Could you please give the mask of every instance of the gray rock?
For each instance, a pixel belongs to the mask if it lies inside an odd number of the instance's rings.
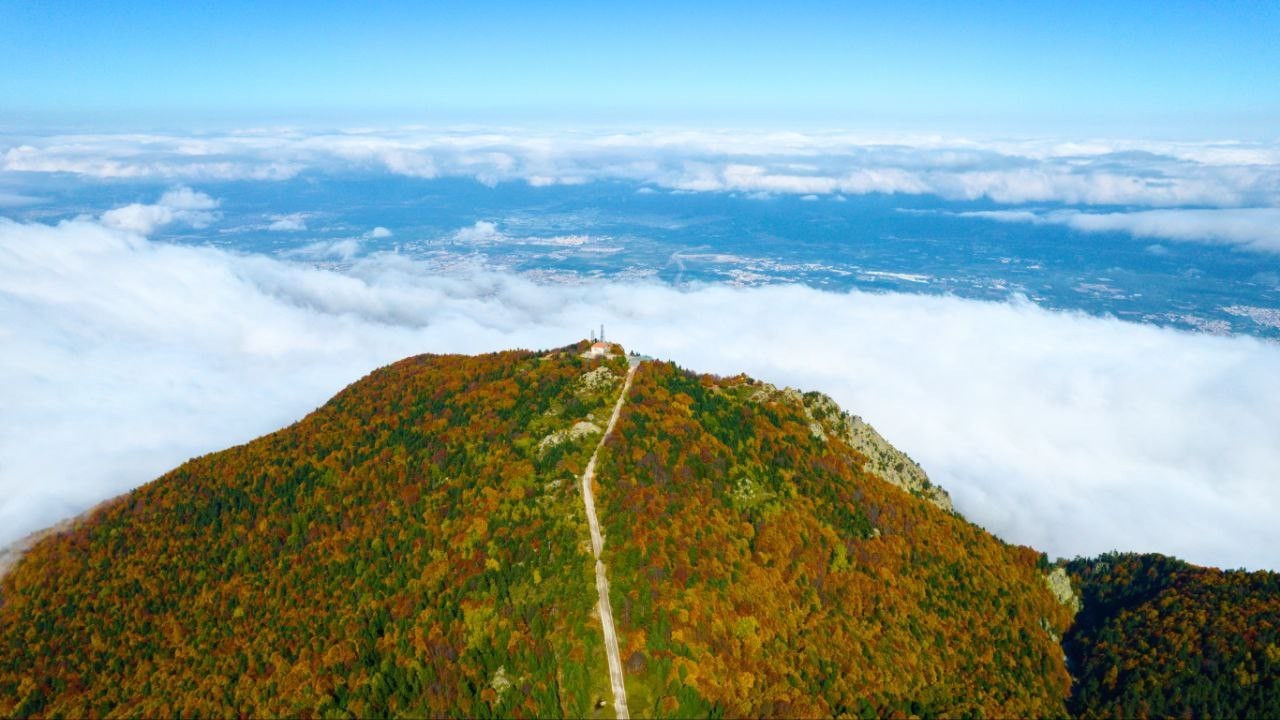
[[[1075,591],[1071,584],[1070,578],[1065,568],[1058,567],[1044,576],[1045,582],[1057,600],[1064,605],[1072,608],[1074,613],[1078,613],[1082,607],[1082,601]]]
[[[949,494],[942,488],[932,483],[921,466],[887,441],[870,425],[861,418],[845,412],[830,397],[818,392],[803,393],[793,388],[778,388],[768,384],[764,384],[749,397],[754,402],[776,401],[801,405],[810,421],[809,429],[815,438],[826,442],[831,435],[837,437],[866,456],[865,470],[914,495],[927,500],[947,512],[955,512]]]

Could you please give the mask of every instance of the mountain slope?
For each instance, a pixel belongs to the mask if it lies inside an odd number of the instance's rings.
[[[613,360],[584,383],[590,365],[571,351],[544,355],[514,352],[478,357],[417,357],[377,370],[292,427],[242,446],[196,459],[108,505],[71,531],[40,541],[3,582],[0,625],[0,715],[324,714],[339,709],[359,715],[585,715],[607,686],[598,629],[592,630],[592,569],[581,505],[572,485],[598,435],[572,428],[607,416],[625,365]]]
[[[1073,713],[1084,716],[1280,717],[1280,573],[1229,571],[1194,566],[1171,558],[1151,554],[1113,553],[1096,558],[1075,560],[1066,565],[1082,590],[1083,608],[1064,643],[1077,679],[1069,705]]]
[[[581,481],[598,445],[592,489],[605,540],[602,551],[630,711],[640,716],[1029,716],[1275,710],[1280,590],[1274,573],[1223,573],[1147,556],[1110,556],[1054,569],[1032,549],[1008,545],[951,511],[949,499],[911,460],[823,395],[776,388],[747,378],[696,375],[668,363],[643,362],[623,395],[626,360],[584,357],[584,343],[554,351],[414,357],[375,371],[296,424],[244,445],[198,458],[38,540],[0,585],[0,716],[206,715],[459,716],[614,716]],[[1085,608],[1072,628],[1078,605],[1070,584],[1084,588]],[[619,397],[615,432],[600,440]],[[1060,638],[1078,675],[1073,689]]]
[[[848,418],[831,411],[824,397],[777,390],[744,378],[699,377],[669,364],[647,363],[638,370],[610,452],[602,456],[598,469],[614,605],[625,660],[635,677],[627,682],[633,711],[640,715],[695,714],[813,716],[890,714],[1036,716],[1062,714],[1069,681],[1055,636],[1064,632],[1073,614],[1050,593],[1035,552],[1005,544],[926,498],[914,496],[868,472],[875,464],[841,438]]]

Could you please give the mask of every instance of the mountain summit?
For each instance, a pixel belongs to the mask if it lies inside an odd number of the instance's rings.
[[[702,375],[617,352],[591,352],[585,342],[553,351],[413,357],[375,371],[296,424],[239,447],[197,458],[36,543],[0,585],[0,715],[620,716],[1065,715],[1072,683],[1060,644],[1080,606],[1067,574],[1030,548],[1009,545],[962,518],[913,461],[823,395],[778,388],[747,378]],[[1088,632],[1073,636],[1081,658],[1108,627],[1104,615],[1091,616]],[[1095,663],[1103,696],[1118,682]],[[1107,569],[1091,565],[1073,569],[1091,577]]]

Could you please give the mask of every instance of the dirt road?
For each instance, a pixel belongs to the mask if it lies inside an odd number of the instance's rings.
[[[582,475],[582,493],[590,530],[592,548],[595,559],[595,577],[598,596],[598,612],[601,620],[616,715],[620,720],[629,718],[623,674],[609,597],[608,583],[605,567],[600,559],[603,545],[603,541],[595,508],[592,483],[597,455],[614,428],[626,399],[636,367],[632,366],[628,371],[620,394],[608,424]]]

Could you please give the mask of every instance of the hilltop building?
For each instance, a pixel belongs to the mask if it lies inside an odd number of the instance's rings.
[[[598,340],[593,329],[590,333],[592,344],[584,356],[589,358],[602,357],[607,357],[612,353],[613,347],[612,343],[606,342],[605,335],[604,325],[601,323]]]

